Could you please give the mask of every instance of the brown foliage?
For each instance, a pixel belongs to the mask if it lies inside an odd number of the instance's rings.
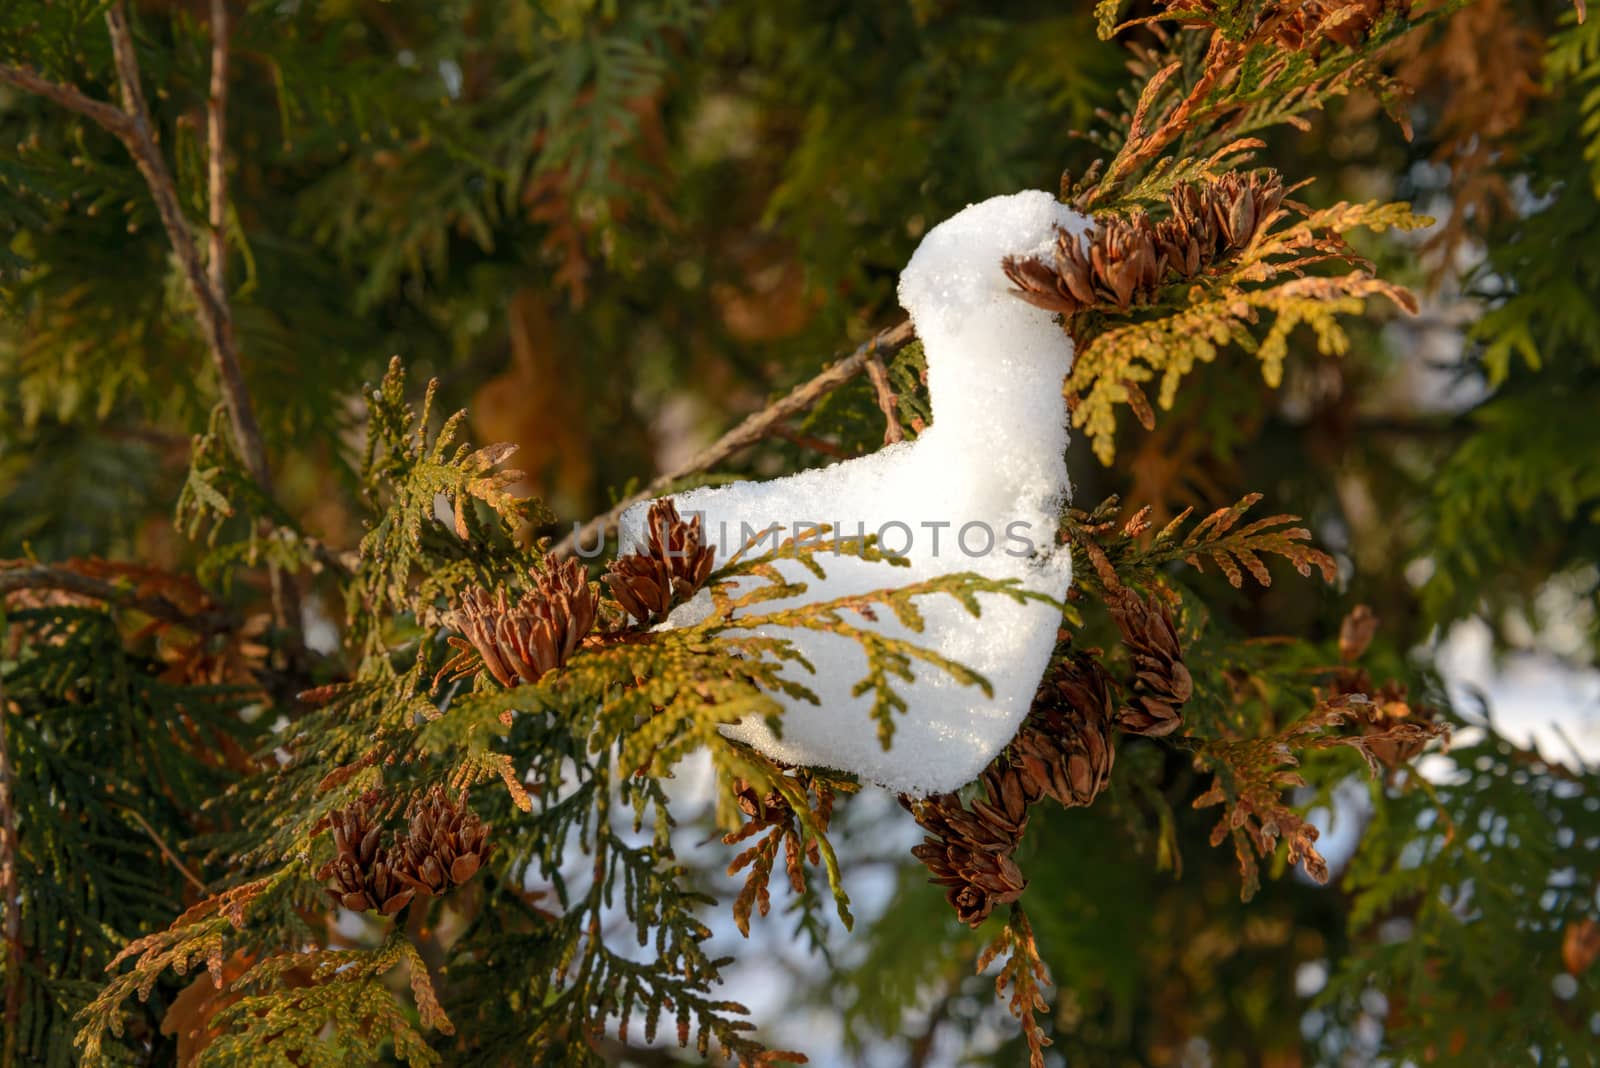
[[[733,915],[740,932],[748,938],[751,913],[757,910],[763,918],[770,910],[769,881],[781,846],[784,853],[785,867],[791,886],[798,895],[806,891],[805,860],[815,865],[822,861],[816,839],[806,840],[792,805],[780,792],[774,790],[762,795],[749,783],[742,779],[735,782],[735,793],[740,809],[748,819],[739,830],[723,836],[723,844],[736,844],[757,835],[765,835],[762,839],[736,856],[727,869],[730,876],[749,868],[745,884],[734,903]],[[796,777],[806,796],[816,795],[811,814],[816,825],[825,831],[831,816],[834,794],[828,784],[802,772]]]
[[[1332,699],[1355,698],[1365,701],[1365,714],[1352,724],[1361,735],[1363,751],[1387,768],[1394,769],[1406,765],[1423,751],[1430,741],[1446,733],[1435,708],[1410,701],[1406,684],[1392,678],[1376,686],[1368,671],[1356,665],[1377,633],[1380,621],[1369,606],[1356,605],[1342,621],[1338,641],[1341,665],[1333,670],[1329,690]]]
[[[1196,809],[1222,804],[1224,812],[1210,835],[1214,846],[1232,837],[1243,878],[1241,898],[1248,901],[1260,886],[1258,859],[1272,857],[1280,841],[1287,845],[1287,863],[1297,864],[1317,883],[1328,881],[1328,865],[1315,846],[1319,832],[1284,801],[1283,791],[1307,784],[1295,768],[1299,763],[1296,752],[1343,747],[1359,751],[1373,774],[1378,773],[1384,746],[1421,743],[1445,733],[1442,725],[1407,722],[1387,725],[1369,718],[1371,702],[1362,694],[1348,694],[1325,699],[1308,715],[1277,734],[1242,740],[1219,740],[1206,743],[1196,753],[1197,766],[1214,771],[1212,786],[1193,803]],[[1341,733],[1338,729],[1350,723],[1373,726],[1362,734]]]
[[[1005,1000],[1007,986],[1013,990],[1007,1007],[1020,1024],[1029,1050],[1029,1068],[1044,1068],[1044,1048],[1052,1044],[1034,1014],[1050,1011],[1042,990],[1050,985],[1049,973],[1039,954],[1030,922],[1020,906],[1014,905],[1007,926],[982,952],[977,960],[976,971],[981,972],[1003,953],[1007,958],[996,979],[996,995]]]
[[[1591,917],[1567,924],[1563,935],[1562,959],[1567,972],[1576,977],[1583,976],[1600,956],[1600,924]]]

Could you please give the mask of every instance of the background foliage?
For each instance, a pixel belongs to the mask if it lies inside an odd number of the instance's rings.
[[[596,648],[540,683],[503,691],[484,674],[431,689],[459,597],[470,587],[522,589],[554,540],[898,318],[893,284],[924,230],[968,202],[1025,187],[1056,187],[1094,211],[1156,211],[1177,181],[1271,166],[1340,261],[1282,267],[1310,245],[1280,244],[1136,306],[1082,312],[1073,471],[1079,594],[1066,618],[1072,644],[1128,674],[1114,603],[1120,582],[1173,606],[1195,690],[1178,734],[1121,738],[1109,788],[1091,808],[1036,807],[1018,852],[1027,918],[1048,974],[1049,1064],[1592,1063],[1599,1012],[1596,773],[1573,754],[1537,754],[1500,734],[1485,707],[1452,707],[1434,670],[1439,638],[1464,619],[1488,624],[1504,656],[1536,650],[1592,666],[1600,642],[1600,225],[1600,29],[1561,2],[843,3],[257,0],[231,4],[225,302],[275,479],[269,494],[241,459],[191,291],[143,175],[111,131],[11,82],[0,82],[0,707],[5,727],[5,1036],[0,1063],[698,1063],[697,1045],[755,1060],[836,1027],[838,1056],[885,1064],[1024,1063],[1027,1041],[974,963],[986,943],[1027,958],[1017,919],[964,928],[908,850],[918,828],[880,794],[825,777],[787,775],[721,739],[716,724],[768,709],[760,685],[781,649],[740,646],[710,623],[661,641]],[[332,910],[316,871],[335,853],[326,818],[377,788],[393,825],[410,795],[446,782],[493,828],[494,853],[476,880],[395,920]],[[126,12],[159,147],[197,241],[206,235],[210,9],[200,2],[137,0]],[[105,0],[20,0],[0,6],[0,64],[119,102]],[[877,448],[885,423],[868,380],[857,377],[688,482],[780,473]],[[738,781],[788,807],[767,848],[801,858],[771,882],[771,914],[723,871],[741,850]],[[1272,825],[1288,841],[1313,809],[1360,827],[1323,886],[1237,833]],[[1454,735],[1421,776],[1362,730],[1438,719]],[[1303,520],[1308,539],[1203,518],[1252,494]],[[1360,260],[1421,297],[1420,315],[1348,300]],[[888,363],[906,434],[927,419],[914,343]],[[736,1003],[780,982],[808,1028],[763,1013],[744,1031]],[[1382,717],[1335,715],[1353,693],[1371,694]],[[268,573],[293,574],[302,611],[287,610]],[[1272,342],[1274,316],[1304,325]],[[733,901],[752,940],[728,932]]]

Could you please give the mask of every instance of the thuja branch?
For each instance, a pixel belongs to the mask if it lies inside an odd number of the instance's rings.
[[[219,373],[224,398],[243,462],[265,491],[270,493],[271,481],[263,443],[241,370],[229,312],[221,286],[220,219],[225,209],[225,183],[222,147],[226,73],[226,15],[221,0],[213,2],[213,66],[210,102],[210,174],[212,241],[212,273],[208,275],[182,212],[175,182],[154,139],[153,127],[140,82],[140,70],[122,3],[113,4],[106,12],[123,106],[119,108],[93,98],[74,86],[52,81],[27,68],[0,64],[0,81],[56,103],[95,122],[125,144],[147,184],[195,304],[194,313]]]
[[[635,503],[661,495],[679,480],[709,470],[739,451],[783,430],[787,417],[807,408],[828,393],[842,386],[870,367],[872,361],[897,352],[911,342],[915,336],[911,323],[906,321],[875,334],[851,353],[765,408],[749,416],[740,424],[686,462],[654,479],[640,491],[622,500],[608,511],[586,523],[556,545],[554,552],[567,554],[576,546],[613,533],[622,513]]]
[[[1192,129],[1198,118],[1196,111],[1211,93],[1223,73],[1231,71],[1243,49],[1219,35],[1210,40],[1201,76],[1179,105],[1148,136],[1141,133],[1150,104],[1165,82],[1181,70],[1181,61],[1175,61],[1151,79],[1133,116],[1124,150],[1114,159],[1100,184],[1085,195],[1081,205],[1086,209],[1105,192],[1116,189],[1122,179],[1154,159],[1180,135]]]

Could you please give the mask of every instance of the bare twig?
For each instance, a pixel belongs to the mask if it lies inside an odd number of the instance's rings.
[[[603,537],[613,532],[622,513],[633,504],[659,495],[676,481],[710,469],[739,451],[775,433],[789,416],[808,407],[826,394],[843,385],[865,369],[873,356],[891,355],[910,343],[916,337],[910,322],[906,321],[875,334],[851,353],[770,405],[746,418],[743,422],[686,462],[654,479],[643,489],[620,502],[605,513],[591,520],[559,542],[552,550],[560,555],[572,551],[575,545],[590,543],[597,535]]]
[[[229,51],[228,46],[229,27],[226,0],[211,0],[211,32],[212,38],[210,87],[207,105],[208,127],[208,198],[210,237],[208,264],[210,285],[218,305],[227,309],[225,224],[227,211],[226,140],[226,107]]]
[[[0,907],[4,913],[4,935],[6,966],[4,980],[3,1045],[0,1049],[0,1064],[9,1065],[16,1063],[17,1036],[20,1029],[22,952],[20,916],[21,904],[18,868],[19,846],[13,789],[14,773],[11,763],[7,726],[9,713],[3,679],[0,675]]]
[[[898,418],[898,397],[892,390],[885,365],[879,354],[874,352],[867,356],[865,369],[873,386],[878,405],[885,417],[886,423],[884,437],[884,445],[901,442],[905,437]]]
[[[835,443],[794,429],[786,424],[781,424],[773,429],[773,435],[805,449],[838,459],[848,458],[852,455]]]
[[[230,629],[235,623],[227,613],[214,609],[196,613],[187,611],[169,599],[156,594],[142,594],[132,588],[97,579],[67,568],[42,565],[0,569],[0,596],[19,590],[30,589],[53,589],[136,610],[146,615],[201,633],[210,633]]]
[[[150,823],[135,809],[125,806],[119,806],[144,830],[165,858],[185,877],[187,881],[203,894],[206,892],[206,886],[183,862],[161,837]]]

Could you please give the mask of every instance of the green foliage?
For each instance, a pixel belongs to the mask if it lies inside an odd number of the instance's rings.
[[[429,384],[419,414],[405,402],[405,373],[395,359],[379,388],[371,393],[369,432],[361,472],[364,485],[372,488],[373,525],[360,544],[361,565],[348,595],[378,619],[394,611],[412,611],[421,625],[437,625],[443,618],[437,604],[472,584],[497,586],[514,570],[525,571],[538,558],[513,546],[517,525],[536,520],[542,515],[538,502],[517,500],[507,489],[523,476],[515,470],[495,470],[515,449],[502,443],[475,450],[457,440],[466,412],[452,414],[435,432],[429,424],[438,383]],[[434,516],[439,501],[447,502],[454,520],[448,532],[441,529]],[[488,511],[487,523],[478,513],[479,504]],[[421,578],[421,587],[413,590],[413,580]]]
[[[1493,392],[1462,418],[1473,430],[1442,463],[1429,511],[1431,575],[1423,594],[1432,619],[1451,619],[1487,599],[1492,618],[1508,610],[1538,617],[1527,588],[1531,560],[1540,575],[1570,571],[1583,599],[1594,601],[1600,587],[1587,565],[1600,547],[1600,484],[1586,458],[1595,454],[1594,420],[1574,417],[1600,402],[1600,314],[1596,310],[1597,250],[1581,236],[1600,221],[1600,179],[1593,170],[1595,90],[1585,88],[1600,78],[1600,41],[1593,22],[1566,28],[1552,39],[1546,75],[1556,103],[1530,132],[1530,204],[1524,214],[1500,228],[1484,262],[1469,280],[1485,295],[1486,311],[1472,326],[1464,365],[1480,374]],[[1600,626],[1591,627],[1590,648],[1600,650]],[[1579,140],[1588,146],[1582,156],[1571,150]]]
[[[1344,880],[1352,899],[1351,930],[1376,932],[1341,963],[1321,1001],[1347,1014],[1381,975],[1392,1019],[1405,1025],[1407,1051],[1466,1051],[1494,1063],[1584,1063],[1592,1057],[1591,1017],[1597,1000],[1592,978],[1585,977],[1562,992],[1562,936],[1593,909],[1593,886],[1572,865],[1577,855],[1594,848],[1598,833],[1592,773],[1571,774],[1475,725],[1453,752],[1456,774],[1432,786],[1406,791],[1376,809],[1362,845]],[[1459,1013],[1449,1003],[1463,988],[1492,1011]],[[1526,974],[1539,975],[1541,982],[1509,982],[1507,960],[1527,961]]]
[[[39,1064],[72,1064],[73,1015],[96,995],[107,964],[125,944],[169,922],[173,904],[195,888],[185,883],[205,855],[188,840],[217,827],[201,810],[236,773],[231,759],[260,740],[260,728],[239,714],[256,696],[238,687],[182,684],[150,641],[129,641],[136,619],[86,606],[58,604],[5,612],[3,622],[27,638],[19,650],[3,653],[0,689],[8,706],[5,729],[15,776],[10,784],[18,824],[26,829],[17,855],[22,933],[29,957],[5,960],[8,983],[20,983],[20,1016],[8,1037]],[[144,992],[151,1004],[128,1024],[159,1045],[156,1025],[176,986],[152,976]]]

